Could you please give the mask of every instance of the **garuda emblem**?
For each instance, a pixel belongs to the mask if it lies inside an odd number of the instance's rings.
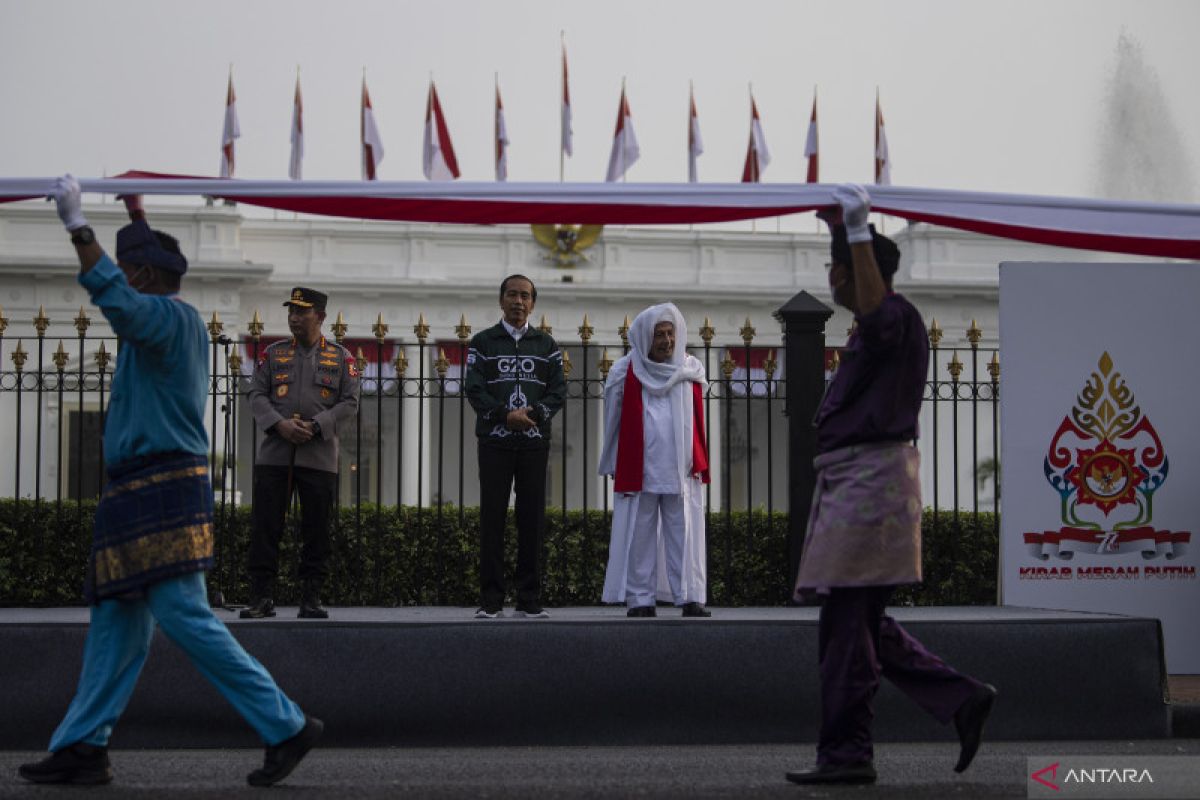
[[[584,251],[594,245],[598,240],[603,229],[603,225],[568,225],[534,224],[531,228],[536,241],[550,252],[541,254],[544,259],[553,262],[560,267],[574,267],[581,261],[589,261]]]
[[[1190,533],[1159,530],[1152,524],[1154,496],[1168,478],[1169,462],[1161,439],[1108,354],[1103,353],[1092,375],[1052,438],[1043,466],[1045,477],[1060,499],[1061,530],[1025,533],[1025,539],[1034,554],[1044,558],[1052,554],[1069,559],[1074,552],[1102,554],[1140,552],[1145,559],[1163,555],[1170,559],[1184,553],[1190,540]]]

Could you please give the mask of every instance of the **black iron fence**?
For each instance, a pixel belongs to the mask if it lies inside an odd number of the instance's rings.
[[[462,395],[462,372],[471,331],[465,320],[451,330],[433,332],[422,317],[410,336],[392,337],[381,315],[368,339],[349,338],[340,314],[328,331],[356,357],[363,380],[358,414],[338,427],[342,446],[337,537],[356,544],[338,549],[347,558],[373,561],[385,536],[423,537],[433,530],[439,587],[473,567],[459,543],[443,538],[449,520],[460,531],[471,526],[478,493],[473,413]],[[750,554],[767,542],[788,538],[789,474],[789,426],[811,422],[786,416],[787,394],[802,376],[788,374],[782,338],[760,335],[748,319],[739,331],[716,331],[706,319],[688,350],[704,364],[710,380],[703,400],[713,474],[705,499],[709,525],[722,533],[710,539],[710,587],[716,604],[755,567]],[[112,338],[94,335],[83,309],[73,321],[51,321],[40,311],[27,335],[15,336],[0,312],[0,404],[11,427],[2,435],[10,446],[0,453],[0,496],[25,498],[80,517],[84,501],[97,497],[103,482],[102,429],[119,344]],[[944,347],[942,331],[933,322],[931,368],[922,420],[923,481],[927,506],[950,511],[942,524],[958,526],[964,513],[971,531],[979,528],[981,511],[998,527],[999,364],[997,351],[979,348],[982,334],[973,324],[964,346]],[[556,332],[567,375],[567,400],[556,420],[547,483],[553,529],[563,536],[570,530],[585,566],[579,581],[600,591],[609,531],[610,481],[596,474],[603,427],[603,383],[613,361],[627,350],[627,324],[611,334],[597,334],[585,316],[578,329]],[[218,584],[237,585],[241,567],[229,539],[250,500],[258,436],[246,397],[249,374],[270,338],[256,315],[246,336],[229,337],[214,313],[211,320],[210,461],[216,495]],[[837,367],[837,349],[826,349],[825,380]],[[385,509],[404,508],[403,525],[389,522]],[[559,542],[550,558],[565,559],[569,548]],[[71,324],[74,335],[50,334]]]

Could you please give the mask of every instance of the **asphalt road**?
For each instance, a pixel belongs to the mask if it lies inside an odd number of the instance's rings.
[[[876,765],[881,778],[875,786],[807,789],[785,782],[785,771],[807,767],[813,756],[812,746],[749,746],[518,748],[316,749],[287,781],[269,792],[272,798],[521,798],[906,798],[1017,798],[1026,796],[1026,758],[1053,755],[1200,755],[1200,740],[1167,739],[1126,742],[987,742],[969,771],[961,776],[951,771],[957,749],[949,743],[885,743],[876,746]],[[220,798],[264,792],[247,786],[243,776],[259,764],[261,750],[119,750],[111,752],[116,778],[110,786],[85,789],[35,786],[19,781],[15,767],[42,754],[10,751],[0,752],[0,798],[84,797],[93,798]]]

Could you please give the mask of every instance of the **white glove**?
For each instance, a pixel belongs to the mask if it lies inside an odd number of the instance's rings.
[[[53,191],[50,197],[56,202],[58,215],[69,232],[88,225],[88,223],[81,210],[81,191],[79,183],[72,175],[68,173],[56,179],[54,184]]]
[[[859,243],[872,241],[872,235],[868,226],[868,217],[870,210],[870,197],[866,189],[858,184],[848,183],[838,186],[833,193],[833,197],[842,207],[843,219],[849,243]]]

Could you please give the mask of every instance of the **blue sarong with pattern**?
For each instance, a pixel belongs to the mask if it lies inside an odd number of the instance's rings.
[[[109,468],[109,477],[96,510],[92,546],[83,593],[90,604],[107,598],[140,596],[145,587],[167,578],[210,569],[213,563],[213,497],[207,461],[204,456],[182,453],[169,453],[140,458]]]

